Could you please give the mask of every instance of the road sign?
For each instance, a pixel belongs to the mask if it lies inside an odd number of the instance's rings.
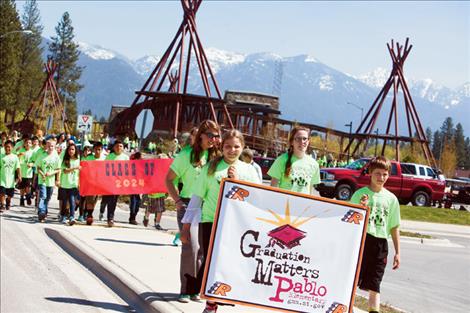
[[[92,129],[93,119],[94,118],[90,115],[78,115],[77,120],[77,129],[79,132],[90,133]]]
[[[139,139],[142,139],[146,137],[151,132],[153,125],[154,117],[152,111],[148,109],[143,109],[140,113],[136,118],[135,131]]]

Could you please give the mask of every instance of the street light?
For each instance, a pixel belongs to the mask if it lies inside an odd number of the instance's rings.
[[[363,117],[363,113],[364,109],[356,104],[351,102],[347,102],[347,104],[351,104],[352,105],[358,109],[362,110],[361,111],[361,118],[360,122],[362,122]]]
[[[16,31],[11,31],[6,33],[2,35],[0,35],[0,38],[2,38],[10,34],[15,33],[32,34],[33,34],[33,31],[29,30],[14,30]]]
[[[347,155],[347,162],[349,161],[350,157],[350,148],[351,142],[352,126],[352,121],[350,121],[350,123],[344,125],[345,127],[349,127],[349,139]]]

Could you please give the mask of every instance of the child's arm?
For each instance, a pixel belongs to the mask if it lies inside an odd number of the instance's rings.
[[[391,229],[391,234],[394,246],[395,252],[393,263],[393,267],[392,267],[394,270],[399,268],[400,264],[400,237],[399,228],[397,227]]]

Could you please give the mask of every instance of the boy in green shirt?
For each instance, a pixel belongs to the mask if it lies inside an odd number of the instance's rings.
[[[4,209],[9,210],[11,202],[11,198],[14,196],[15,180],[15,171],[18,178],[18,182],[21,182],[20,162],[17,156],[12,153],[13,147],[13,142],[10,140],[6,140],[4,144],[5,154],[0,155],[0,212],[3,212]],[[5,201],[5,195],[6,197],[6,204]]]
[[[50,138],[46,143],[46,154],[39,157],[36,161],[36,165],[38,172],[39,203],[38,204],[38,218],[39,222],[44,222],[48,212],[48,204],[52,195],[54,185],[59,185],[58,176],[57,174],[60,172],[60,165],[61,161],[59,155],[55,151],[56,141]]]
[[[395,195],[384,188],[384,186],[390,174],[391,164],[385,157],[381,156],[371,160],[368,168],[371,179],[369,186],[361,188],[354,193],[351,199],[352,203],[364,205],[370,207],[370,212],[361,268],[359,280],[359,288],[369,291],[369,313],[378,313],[380,305],[380,286],[387,262],[388,248],[387,238],[391,235],[393,241],[395,252],[393,263],[393,270],[398,269],[400,265],[400,237],[399,233],[400,217],[400,209],[398,200]]]
[[[93,213],[98,197],[97,195],[91,195],[85,197],[86,213],[86,221],[87,225],[92,225],[93,221]],[[105,160],[104,156],[102,152],[103,150],[103,146],[101,142],[96,142],[93,146],[93,151],[94,153],[87,156],[84,160],[85,161],[94,161]],[[103,210],[101,213],[101,207],[100,210],[100,220],[101,220],[105,207],[106,204],[104,200],[102,200],[102,206]]]
[[[24,138],[23,148],[19,150],[18,156],[20,160],[21,176],[21,183],[19,186],[21,196],[20,201],[20,206],[25,206],[25,194],[26,196],[27,205],[31,205],[31,196],[30,191],[32,182],[33,174],[33,170],[34,162],[32,161],[33,151],[31,148],[32,146],[32,140],[29,138]]]

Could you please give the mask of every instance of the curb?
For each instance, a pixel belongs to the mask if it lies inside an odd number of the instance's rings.
[[[137,312],[164,313],[168,313],[183,312],[164,298],[147,286],[126,270],[101,254],[95,249],[79,239],[73,234],[65,230],[59,230],[45,227],[45,231],[48,236],[67,253],[89,270],[126,302],[134,307]]]

